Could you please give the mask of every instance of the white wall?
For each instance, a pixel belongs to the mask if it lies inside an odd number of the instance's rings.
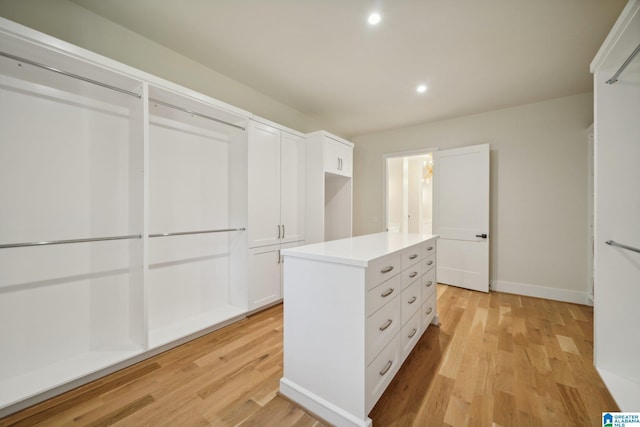
[[[251,88],[183,56],[102,17],[68,0],[0,0],[0,16],[123,63],[176,83],[273,121],[303,132],[313,131],[322,127],[316,120]]]
[[[491,254],[490,277],[494,289],[587,303],[587,137],[585,131],[593,120],[593,100],[591,92],[528,105],[355,137],[354,166],[354,236],[383,230],[383,154],[435,147],[443,149],[483,143],[491,143]]]

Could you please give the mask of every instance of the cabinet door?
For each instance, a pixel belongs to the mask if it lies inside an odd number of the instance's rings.
[[[249,268],[250,294],[249,310],[253,310],[282,299],[281,274],[281,266],[280,245],[273,245],[271,246],[257,248],[250,250]]]
[[[282,243],[304,240],[305,224],[305,142],[303,138],[284,132],[282,132],[280,149],[281,157],[281,187],[280,196],[281,204],[280,219],[282,226]]]
[[[257,247],[279,243],[280,223],[280,131],[272,127],[258,123],[252,122],[249,135],[248,156],[248,231],[249,247]]]
[[[352,175],[353,151],[353,147],[340,143],[338,145],[338,155],[339,159],[340,167],[339,173],[344,176],[351,177]]]
[[[334,140],[325,137],[323,144],[323,160],[325,173],[326,172],[337,174],[341,173],[340,172],[340,163],[338,155],[339,146],[342,144]]]

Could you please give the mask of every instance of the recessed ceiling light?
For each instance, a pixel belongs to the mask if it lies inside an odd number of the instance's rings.
[[[419,93],[425,93],[427,89],[427,86],[423,84],[421,84],[417,86],[416,91]]]
[[[371,25],[377,25],[381,20],[381,16],[379,13],[375,12],[373,13],[371,13],[368,18],[368,23]]]

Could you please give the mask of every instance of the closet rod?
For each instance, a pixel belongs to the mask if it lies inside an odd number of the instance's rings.
[[[244,127],[222,120],[200,113],[178,106],[162,101],[153,98],[149,98],[149,102],[155,103],[175,109],[186,113],[204,118],[210,120],[240,129],[244,131],[246,127]]]
[[[159,237],[163,237],[183,235],[203,234],[210,233],[228,232],[237,231],[245,231],[247,228],[231,228],[227,229],[204,230],[198,231],[181,232],[165,233],[149,234],[149,238]]]
[[[20,62],[25,63],[44,69],[63,75],[77,79],[99,86],[106,88],[131,96],[138,98],[142,98],[140,94],[98,81],[92,79],[68,72],[43,64],[0,51],[0,55]]]
[[[631,54],[620,67],[616,72],[610,79],[605,82],[608,84],[612,84],[617,82],[619,76],[640,52],[640,43]]]
[[[631,251],[640,253],[640,249],[630,246],[618,243],[612,240],[609,240],[605,242],[607,245],[616,246],[621,248],[626,249]]]
[[[6,244],[0,245],[0,249],[36,246],[56,245],[61,244],[81,243],[103,241],[116,240],[135,239],[139,239],[143,237],[139,235],[112,236],[108,237],[92,238],[79,239],[59,240],[52,241],[30,242],[10,244]]]

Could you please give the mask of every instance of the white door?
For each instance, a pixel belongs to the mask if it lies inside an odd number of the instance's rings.
[[[457,286],[473,290],[488,292],[489,286],[489,144],[479,145],[435,152],[434,163],[434,182],[433,193],[434,213],[433,217],[434,233],[439,235],[437,258],[437,274],[438,282]]]
[[[256,247],[280,243],[281,234],[280,224],[280,131],[272,127],[260,123],[252,122],[250,127],[248,157],[248,208],[249,224],[248,231],[249,247]]]
[[[280,219],[282,226],[282,231],[281,238],[283,243],[304,240],[305,222],[305,193],[305,142],[304,138],[284,132],[282,132],[280,149],[281,157],[281,187],[280,196],[281,204]]]
[[[249,250],[250,309],[256,309],[277,301],[282,298],[281,275],[281,264],[280,245],[272,245]]]

